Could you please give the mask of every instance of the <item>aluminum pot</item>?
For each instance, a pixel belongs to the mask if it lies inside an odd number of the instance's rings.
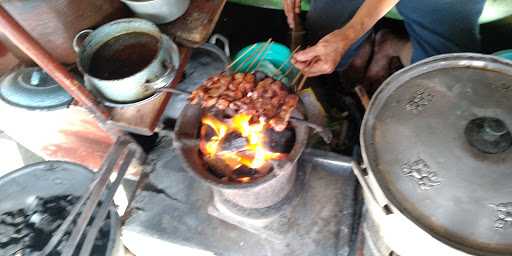
[[[171,39],[165,35],[161,33],[157,26],[146,20],[135,18],[127,18],[114,21],[106,24],[95,30],[85,30],[76,35],[73,45],[78,54],[78,59],[77,63],[78,67],[84,76],[84,81],[85,85],[107,101],[115,103],[131,103],[140,101],[154,95],[158,89],[167,85],[174,79],[176,70],[179,65],[179,52],[177,47]],[[156,53],[147,66],[126,76],[112,79],[101,77],[95,74],[91,74],[92,62],[94,55],[98,49],[110,40],[131,33],[137,33],[146,36],[148,35],[158,40],[158,48]],[[86,37],[81,44],[79,42],[84,36]],[[126,51],[125,54],[132,54],[131,51]]]
[[[361,130],[361,142],[364,167],[354,164],[354,171],[362,186],[370,217],[376,224],[379,235],[393,253],[403,256],[428,256],[432,255],[455,256],[480,255],[499,256],[512,255],[512,172],[512,85],[512,63],[492,56],[476,54],[448,54],[434,57],[410,66],[396,73],[385,81],[374,96],[364,118]]]
[[[175,20],[184,14],[188,8],[190,4],[190,0],[120,0],[124,3],[139,17],[149,20],[157,24],[161,24],[168,23]]]
[[[129,10],[119,0],[47,0],[43,1],[39,0],[6,0],[1,2],[1,5],[54,57],[60,62],[66,64],[73,64],[76,60],[76,54],[73,50],[72,43],[74,36],[80,31],[84,29],[97,26],[113,20],[129,16]],[[19,50],[3,33],[0,33],[0,40],[23,64],[33,64],[32,59]]]

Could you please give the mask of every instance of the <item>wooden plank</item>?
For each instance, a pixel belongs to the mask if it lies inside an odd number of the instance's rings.
[[[74,106],[64,109],[49,111],[32,111],[19,108],[8,105],[0,101],[0,129],[13,139],[31,151],[47,160],[60,160],[73,162],[82,164],[95,171],[101,164],[108,150],[113,142],[112,136],[103,129],[89,112],[80,107]]]
[[[219,18],[225,4],[227,0],[191,0],[190,6],[184,15],[175,21],[171,23],[160,26],[161,30],[173,36],[176,41],[182,45],[194,48],[200,46],[206,42],[210,36]]]
[[[112,120],[108,121],[108,125],[130,132],[143,135],[151,135],[153,134],[168,103],[172,94],[173,93],[162,93],[160,96],[149,102],[143,104],[125,108],[118,108],[112,109],[111,116]],[[180,65],[177,71],[175,79],[171,83],[170,87],[175,88],[182,79],[186,66],[190,57],[190,48],[180,48]]]

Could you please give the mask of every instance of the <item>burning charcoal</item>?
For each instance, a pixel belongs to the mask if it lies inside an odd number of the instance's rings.
[[[233,166],[227,165],[229,164],[219,158],[209,158],[205,157],[204,159],[208,165],[209,168],[211,173],[217,177],[220,178],[226,177],[230,177],[233,169]]]
[[[237,132],[230,132],[225,136],[221,142],[221,151],[228,151],[235,152],[243,150],[248,144],[248,140],[239,133]]]
[[[231,177],[235,180],[244,183],[246,183],[250,181],[256,176],[258,175],[258,172],[254,169],[249,168],[244,166],[241,166],[234,171]]]

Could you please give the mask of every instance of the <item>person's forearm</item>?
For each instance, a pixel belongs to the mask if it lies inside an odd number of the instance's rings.
[[[352,43],[354,42],[372,28],[378,20],[385,16],[387,12],[391,10],[400,0],[366,0],[361,6],[354,16],[344,27],[339,29],[338,31],[343,34],[346,40]]]

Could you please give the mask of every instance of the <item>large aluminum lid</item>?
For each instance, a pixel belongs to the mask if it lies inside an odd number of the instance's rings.
[[[512,150],[511,146],[512,116],[512,63],[495,57],[475,54],[452,54],[434,57],[406,68],[390,77],[375,94],[364,120],[361,135],[364,161],[387,198],[393,206],[423,229],[438,239],[456,248],[476,255],[512,255]]]
[[[0,80],[0,99],[11,105],[28,109],[37,110],[51,110],[68,106],[72,102],[73,98],[47,74],[40,67],[24,67],[16,70],[8,74]]]

